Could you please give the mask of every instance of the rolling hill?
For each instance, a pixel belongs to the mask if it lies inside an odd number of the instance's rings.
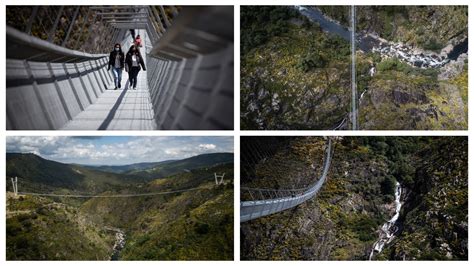
[[[32,154],[7,153],[6,168],[7,184],[7,188],[11,190],[10,177],[19,176],[20,190],[27,190],[33,192],[39,192],[63,190],[87,191],[93,193],[97,193],[105,191],[116,190],[128,184],[146,183],[154,179],[168,176],[187,171],[204,167],[210,167],[219,164],[233,162],[233,153],[217,153],[203,154],[180,160],[169,160],[160,162],[148,163],[141,163],[128,165],[114,166],[89,166],[74,164],[66,164],[45,159],[39,156]]]
[[[7,181],[12,176],[19,176],[19,196],[7,192],[6,229],[7,243],[6,256],[8,260],[106,260],[110,259],[133,260],[233,260],[233,153],[218,153],[201,155],[181,160],[139,164],[121,169],[136,169],[123,173],[100,171],[89,166],[59,163],[31,154],[7,154]],[[96,198],[73,199],[32,195],[22,195],[21,191],[38,192],[57,192],[75,194],[85,191],[102,197]],[[132,172],[145,166],[153,166],[145,179],[141,174]],[[214,173],[225,173],[224,184],[216,185],[214,181]],[[118,232],[122,232],[124,239],[123,248],[117,249]],[[102,196],[132,194],[142,196],[111,198]],[[11,184],[7,182],[7,191],[11,189]]]

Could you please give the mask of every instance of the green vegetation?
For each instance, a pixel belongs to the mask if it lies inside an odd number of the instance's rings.
[[[390,41],[408,43],[427,50],[437,51],[446,46],[452,38],[463,34],[467,35],[467,23],[468,13],[467,6],[363,6],[358,6],[357,11],[357,27],[358,31],[369,30],[379,33],[381,37]]]
[[[241,6],[241,55],[244,55],[252,49],[265,43],[274,36],[279,36],[288,31],[288,20],[293,17],[297,16],[296,11],[283,6]]]
[[[349,43],[339,37],[326,33],[316,24],[310,22],[296,13],[291,7],[257,7],[252,6],[241,9],[241,39],[244,47],[252,37],[260,39],[259,29],[267,27],[271,28],[275,26],[280,29],[277,34],[271,35],[258,45],[243,49],[241,53],[241,128],[246,129],[324,129],[333,127],[342,120],[350,103],[349,99],[350,95],[345,93],[345,89],[350,83],[349,64],[350,54]],[[286,15],[276,16],[279,20],[271,20],[268,14],[273,12]]]
[[[217,153],[197,156],[182,160],[168,162],[147,170],[149,181],[132,183],[133,174],[108,173],[74,165],[61,164],[31,155],[23,155],[7,156],[7,178],[14,172],[25,167],[30,175],[20,179],[22,191],[34,189],[72,194],[78,194],[75,190],[46,185],[37,186],[41,181],[35,179],[32,173],[43,174],[46,170],[53,174],[58,169],[70,171],[80,169],[83,182],[94,178],[100,186],[101,180],[113,176],[119,183],[107,190],[96,192],[102,195],[151,193],[193,189],[182,192],[151,196],[124,198],[101,198],[65,200],[35,196],[22,196],[16,197],[9,193],[7,200],[7,258],[13,260],[110,260],[115,239],[115,232],[109,228],[119,228],[125,232],[126,238],[125,246],[118,257],[123,260],[233,260],[233,153]],[[224,184],[216,186],[214,180],[214,173],[225,173]],[[165,170],[176,174],[162,177]],[[38,161],[45,163],[48,167],[42,170]],[[61,179],[61,175],[54,178]]]
[[[377,71],[382,73],[386,73],[391,71],[402,72],[403,74],[415,76],[416,75],[424,76],[435,81],[437,80],[438,70],[434,69],[426,69],[416,68],[409,65],[395,58],[390,59],[382,60],[377,66]]]
[[[466,260],[468,255],[467,239],[468,231],[468,218],[467,214],[468,202],[467,157],[467,150],[468,140],[464,137],[435,137],[424,140],[428,142],[418,153],[420,160],[416,163],[417,167],[414,176],[413,184],[409,186],[413,194],[402,209],[404,230],[401,236],[396,238],[393,244],[386,249],[382,255],[389,256],[393,259],[400,259],[404,258],[420,260]]]
[[[79,214],[75,208],[43,198],[28,196],[21,196],[15,199],[12,195],[8,195],[7,200],[6,241],[7,251],[6,249],[7,260],[105,260],[109,259],[113,243],[113,236],[104,230],[98,228],[93,224],[87,222],[82,215]]]
[[[367,129],[381,129],[388,130],[403,129],[430,130],[437,129],[444,130],[467,129],[467,73],[457,71],[447,76],[455,76],[446,82],[439,77],[452,72],[452,67],[437,69],[424,69],[413,67],[395,58],[389,58],[381,59],[379,55],[370,53],[357,55],[358,77],[358,92],[367,91],[359,105],[359,120],[360,128]],[[467,36],[467,6],[362,6],[357,9],[358,30],[378,33],[382,37],[390,41],[402,43],[426,50],[438,52],[454,40],[459,40],[463,36]],[[374,77],[368,76],[368,66],[375,65],[377,71]]]
[[[368,137],[344,137],[335,144],[335,150],[328,178],[321,191],[316,197],[292,209],[241,224],[241,258],[245,260],[367,260],[371,249],[378,236],[378,230],[394,213],[393,197],[394,191],[394,182],[399,181],[403,189],[402,196],[403,203],[398,225],[401,230],[390,244],[386,246],[383,252],[374,256],[375,260],[419,260],[424,259],[453,260],[467,260],[467,137]],[[286,150],[298,150],[300,154],[320,160],[312,154],[317,154],[315,147],[324,141],[319,137],[294,137]],[[266,184],[275,184],[284,185],[286,181],[275,178],[275,175],[258,175],[253,179],[242,179],[242,186],[257,187]],[[264,164],[271,164],[271,160],[266,160]],[[285,153],[281,151],[274,156]]]
[[[31,26],[30,33],[33,36],[43,40],[47,40],[51,39],[52,43],[62,46],[64,41],[64,47],[75,50],[78,49],[90,53],[100,53],[109,52],[112,47],[113,38],[103,38],[111,34],[108,27],[98,19],[100,11],[96,10],[90,10],[90,6],[74,6],[45,5],[41,6],[8,6],[6,9],[6,24],[25,33],[29,24]],[[174,17],[173,11],[170,6],[162,6],[168,21],[172,21]],[[54,35],[50,37],[51,31],[58,16],[60,16]],[[37,8],[35,19],[30,22],[35,8]],[[110,11],[119,13],[119,11],[111,9]],[[182,7],[177,7],[178,11]],[[67,40],[66,35],[70,35]],[[127,11],[122,9],[120,11]],[[75,16],[77,10],[77,16]]]
[[[423,69],[413,67],[395,58],[383,59],[375,65],[376,73],[372,78],[368,74],[369,67],[380,59],[373,54],[358,54],[358,88],[359,92],[366,90],[364,97],[359,104],[359,118],[360,128],[369,129],[417,129],[421,130],[436,129],[461,129],[467,127],[467,107],[462,95],[467,95],[467,90],[463,89],[462,73],[454,79],[447,82],[438,80],[440,69]]]

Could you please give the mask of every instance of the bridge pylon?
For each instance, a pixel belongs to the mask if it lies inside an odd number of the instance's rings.
[[[18,194],[18,179],[15,175],[15,178],[11,178],[11,180],[13,188],[14,195],[17,196]]]
[[[224,173],[221,175],[216,174],[218,173],[214,173],[215,180],[216,186],[223,184],[224,184],[224,179],[225,173]],[[219,178],[221,179],[218,179]]]

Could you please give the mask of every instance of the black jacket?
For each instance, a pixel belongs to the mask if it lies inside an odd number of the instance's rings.
[[[120,57],[120,68],[124,68],[124,62],[125,56],[124,58],[124,53],[120,51],[121,52],[113,51],[111,52],[109,58],[108,69],[115,66],[115,58],[117,54],[118,53],[119,53]]]
[[[134,55],[130,52],[128,52],[126,56],[125,62],[127,65],[129,71],[132,67],[132,55]],[[139,62],[139,66],[138,66],[140,69],[140,64],[144,71],[146,71],[146,67],[145,66],[144,61],[140,53],[137,54]]]

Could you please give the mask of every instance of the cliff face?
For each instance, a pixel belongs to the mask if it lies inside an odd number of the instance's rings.
[[[394,46],[398,43],[403,46],[403,53],[397,52],[395,56],[382,55],[377,52],[358,53],[358,87],[359,95],[365,91],[364,97],[359,100],[360,120],[360,127],[366,129],[463,129],[467,128],[467,49],[463,43],[467,44],[467,6],[362,6],[357,8],[357,29],[362,34],[369,33],[377,35],[383,38]],[[402,59],[406,53],[417,56],[422,55],[429,58],[438,58],[451,59],[448,63],[438,68],[422,68],[407,64]],[[373,66],[375,74],[368,72]]]
[[[460,37],[467,36],[468,14],[467,6],[357,6],[357,27],[358,31],[373,32],[390,41],[399,42],[428,50],[438,51],[450,44],[453,39]]]
[[[467,128],[467,79],[468,65],[467,6],[358,6],[356,11],[358,48],[355,60],[358,97],[359,128],[371,130],[447,130]],[[250,6],[241,8],[241,124],[243,129],[347,129],[351,102],[351,69],[350,44],[347,39],[350,15],[348,6],[299,7],[299,11],[292,7],[256,7]],[[426,63],[434,58],[440,63],[434,67]],[[308,10],[320,10],[306,16]],[[382,52],[382,48],[389,49],[391,53]],[[384,44],[377,46],[378,41]]]
[[[467,86],[462,85],[458,86],[452,81],[437,81],[435,77],[419,73],[407,73],[408,71],[394,69],[384,70],[379,69],[378,73],[373,77],[367,80],[365,84],[358,82],[365,92],[359,103],[359,119],[360,127],[364,129],[407,130],[413,129],[424,130],[463,129],[467,128],[467,98],[461,95],[467,96]]]
[[[383,223],[391,218],[395,211],[393,202],[394,180],[399,181],[403,187],[402,198],[402,214],[396,226],[401,229],[396,233],[395,240],[386,246],[382,253],[375,255],[373,259],[418,259],[422,258],[451,259],[467,259],[467,147],[465,138],[366,137],[345,137],[336,144],[329,176],[320,193],[314,198],[292,209],[241,224],[241,258],[247,260],[259,259],[288,260],[367,260],[372,247],[378,238],[378,233]],[[440,252],[438,257],[430,257],[431,251],[426,251],[419,240],[420,236],[434,251],[447,250],[446,243],[451,251],[451,255]],[[442,191],[448,195],[457,194],[446,203],[434,197]],[[440,219],[447,219],[442,217],[448,217],[451,227],[445,228]],[[459,156],[443,155],[451,150],[459,152]],[[434,228],[441,232],[433,237],[430,233]],[[433,178],[432,172],[437,172],[443,179]],[[459,220],[459,212],[466,216]],[[435,219],[428,217],[441,217]]]
[[[349,57],[350,53],[349,43],[336,36],[325,33],[319,26],[310,22],[290,7],[242,7],[241,12],[241,35],[243,47],[250,47],[241,51],[241,124],[243,129],[328,129],[333,127],[342,120],[350,102],[350,95],[345,92],[345,88],[350,87]]]
[[[419,160],[413,186],[407,189],[406,203],[402,210],[400,225],[403,230],[400,236],[395,239],[392,245],[382,253],[380,259],[417,260],[444,260],[448,259],[459,260],[468,259],[468,204],[467,153],[468,142],[467,138],[457,137],[448,141],[443,138],[439,138],[428,148],[420,152],[420,157],[423,161]]]

